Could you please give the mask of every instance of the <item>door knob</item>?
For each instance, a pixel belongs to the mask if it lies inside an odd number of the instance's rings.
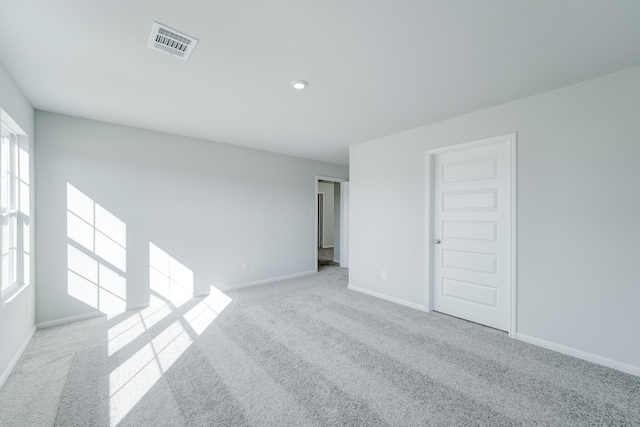
[[[441,242],[441,240],[439,239],[435,239],[434,243],[436,244],[440,244]]]

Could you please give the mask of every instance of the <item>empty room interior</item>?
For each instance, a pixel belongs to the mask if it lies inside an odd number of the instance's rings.
[[[640,426],[640,2],[634,0],[488,1],[208,1],[0,0],[0,244],[0,426],[604,426]]]

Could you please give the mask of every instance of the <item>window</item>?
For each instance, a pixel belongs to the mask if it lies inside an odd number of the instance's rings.
[[[4,291],[17,284],[18,260],[18,250],[17,246],[18,236],[17,194],[18,190],[17,181],[17,156],[18,152],[17,141],[17,136],[5,126],[1,124],[0,159],[0,188],[1,230],[1,252],[2,258],[1,269],[2,273],[1,282],[1,289]]]
[[[30,269],[31,265],[30,256],[30,200],[29,177],[30,173],[28,140],[26,135],[14,121],[6,114],[4,110],[0,109],[0,258],[0,293],[4,302],[6,297],[10,297],[21,285],[30,283]]]

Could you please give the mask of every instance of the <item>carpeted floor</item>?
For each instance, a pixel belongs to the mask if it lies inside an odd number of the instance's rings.
[[[125,313],[111,319],[102,318],[39,331],[0,394],[0,425],[5,426],[363,426],[514,426],[518,425],[573,426],[640,426],[640,378],[512,340],[501,332],[440,314],[428,314],[347,290],[346,270],[328,266],[316,275],[192,300],[180,307],[157,305],[141,311]]]

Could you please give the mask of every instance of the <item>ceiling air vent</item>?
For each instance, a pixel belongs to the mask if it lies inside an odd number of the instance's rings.
[[[186,61],[189,57],[198,42],[198,40],[161,24],[154,22],[148,45],[148,47],[180,58]]]

